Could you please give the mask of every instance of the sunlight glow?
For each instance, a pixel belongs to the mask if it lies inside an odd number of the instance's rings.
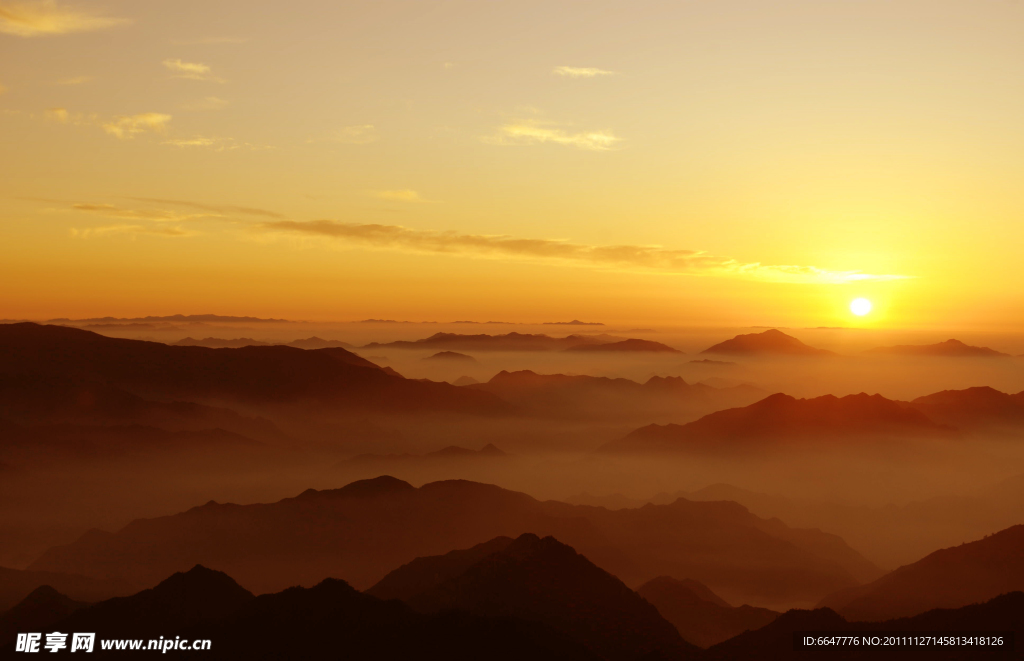
[[[872,304],[868,299],[862,298],[857,298],[850,302],[850,309],[853,314],[859,316],[864,316],[871,312],[872,308]]]

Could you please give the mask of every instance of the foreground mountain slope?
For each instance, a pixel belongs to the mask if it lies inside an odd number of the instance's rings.
[[[234,613],[254,597],[226,574],[197,565],[186,572],[178,572],[151,588],[130,596],[113,598],[77,611],[59,623],[62,631],[96,631],[111,637],[149,638],[164,635],[169,631],[179,631],[203,621],[222,618]]]
[[[454,550],[439,556],[420,557],[394,570],[365,592],[381,599],[397,599],[408,602],[414,597],[433,588],[447,580],[461,575],[473,565],[494,553],[505,550],[514,540],[509,537],[500,536],[467,549]]]
[[[603,658],[613,661],[630,661],[655,655],[659,658],[684,658],[696,656],[696,647],[684,642],[672,625],[659,615],[657,610],[615,577],[595,565],[572,548],[551,537],[540,538],[528,533],[478,561],[463,572],[409,599],[410,605],[422,612],[437,613],[458,610],[484,616],[513,617],[542,622],[582,643]]]
[[[185,631],[187,638],[210,639],[217,647],[217,658],[246,660],[259,659],[413,659],[464,661],[491,659],[498,661],[521,661],[526,658],[541,661],[599,661],[599,657],[577,642],[541,623],[511,618],[485,618],[459,612],[430,615],[418,613],[398,600],[384,601],[357,591],[341,580],[327,579],[310,588],[293,587],[278,593],[261,595],[225,619],[201,624]]]
[[[901,567],[868,584],[827,597],[819,605],[831,607],[849,619],[872,621],[911,616],[935,608],[955,608],[989,599],[1008,592],[1024,590],[1024,525],[1017,525],[979,540],[954,547],[939,550],[912,564]]]
[[[506,412],[508,407],[492,395],[461,389],[447,384],[401,378],[342,348],[304,350],[285,346],[253,346],[231,349],[173,346],[152,342],[110,338],[79,329],[26,323],[0,324],[0,375],[14,375],[108,384],[146,398],[237,403],[261,407],[299,404],[328,406],[333,409],[457,411],[471,413],[492,414]]]
[[[491,485],[456,480],[429,483],[419,488],[386,476],[327,491],[308,490],[296,497],[269,504],[242,505],[210,503],[177,515],[135,521],[116,533],[92,533],[69,545],[51,548],[34,563],[31,569],[72,572],[99,577],[121,577],[139,587],[153,584],[161,577],[200,563],[229,573],[254,592],[269,592],[293,585],[314,585],[325,576],[344,576],[358,586],[370,587],[391,570],[418,557],[438,555],[504,536],[515,538],[526,532],[556,536],[631,585],[661,574],[692,576],[722,593],[755,603],[814,603],[828,593],[857,584],[867,562],[837,539],[816,531],[796,531],[756,517],[734,503],[695,503],[680,499],[672,504],[617,511],[538,500]]]
[[[710,648],[703,657],[708,661],[741,661],[749,659],[762,659],[766,661],[784,661],[800,659],[928,659],[934,661],[956,661],[974,659],[997,659],[1020,658],[1019,642],[1024,633],[1024,592],[1013,592],[996,597],[983,603],[969,605],[956,609],[936,609],[911,617],[875,622],[848,621],[829,608],[789,611],[761,629],[744,633]],[[834,647],[794,650],[794,632],[832,632],[863,636],[883,636],[888,632],[918,632],[931,634],[945,632],[975,632],[1012,633],[1016,639],[1016,650],[999,652],[987,647],[933,646],[916,649],[894,647],[888,650],[880,646]]]
[[[0,612],[5,612],[26,598],[35,590],[41,586],[50,586],[60,593],[66,595],[73,600],[83,602],[96,602],[113,597],[131,593],[131,588],[119,580],[98,579],[80,575],[58,572],[21,570],[0,567]]]
[[[66,618],[74,612],[88,606],[85,602],[76,601],[60,593],[50,586],[44,585],[33,591],[22,601],[6,612],[0,614],[0,647],[5,647],[16,638],[18,633],[31,632],[52,631],[52,625]]]
[[[808,399],[798,399],[780,392],[748,406],[714,412],[688,424],[651,425],[634,431],[624,438],[607,444],[605,450],[622,451],[638,450],[729,449],[746,444],[788,440],[869,437],[881,438],[952,437],[957,433],[950,427],[934,422],[921,412],[879,395],[856,394],[839,398],[831,395]]]
[[[664,576],[652,579],[637,589],[637,593],[657,608],[664,618],[674,625],[684,640],[703,648],[725,641],[745,631],[759,629],[772,621],[780,615],[776,611],[744,605],[734,608],[697,581],[676,579]]]

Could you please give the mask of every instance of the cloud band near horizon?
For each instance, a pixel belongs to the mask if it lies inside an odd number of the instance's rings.
[[[464,234],[452,231],[417,230],[395,225],[347,223],[330,220],[298,221],[283,220],[256,224],[256,231],[296,234],[336,239],[372,248],[441,254],[551,261],[603,267],[677,274],[744,277],[767,281],[818,284],[839,284],[868,281],[888,281],[908,279],[914,276],[864,273],[857,271],[836,271],[801,265],[765,265],[758,262],[746,263],[711,255],[703,251],[665,248],[658,246],[618,245],[590,245],[561,240],[517,238],[509,236]]]

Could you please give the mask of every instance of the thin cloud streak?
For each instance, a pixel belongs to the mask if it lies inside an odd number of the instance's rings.
[[[224,80],[213,75],[211,68],[207,65],[200,63],[185,62],[177,58],[165,59],[162,63],[166,68],[175,74],[173,77],[193,80],[223,83]]]
[[[505,125],[499,128],[499,135],[484,139],[489,143],[503,145],[522,145],[552,143],[565,146],[571,146],[586,150],[597,151],[606,151],[612,149],[616,142],[622,140],[609,131],[595,131],[571,133],[555,128],[549,128],[535,123],[522,122]]]
[[[170,237],[190,237],[199,235],[199,233],[178,227],[145,226],[141,225],[113,225],[109,226],[82,229],[76,228],[71,228],[71,233],[73,237],[85,239],[120,234],[127,234],[133,237],[140,234],[145,234]]]
[[[286,218],[283,214],[263,209],[241,206],[208,204],[190,201],[139,197],[127,198],[141,202],[185,207],[208,212],[219,215],[240,214],[260,217],[280,219]]]
[[[303,221],[285,220],[263,223],[255,227],[259,231],[310,235],[342,240],[373,248],[429,253],[551,261],[601,267],[678,274],[743,277],[778,282],[833,284],[868,281],[904,280],[910,276],[869,274],[856,271],[832,271],[811,266],[747,264],[714,256],[702,251],[671,249],[655,246],[615,245],[601,246],[546,239],[525,239],[507,236],[461,234],[453,231],[423,231],[393,225],[346,223],[329,220]]]
[[[101,16],[85,11],[58,4],[53,0],[0,1],[0,33],[24,37],[32,37],[94,31],[131,23],[130,19]]]
[[[601,76],[615,75],[615,72],[597,68],[583,67],[559,66],[553,69],[552,73],[559,76],[577,78],[591,78]]]
[[[148,132],[161,133],[166,130],[167,123],[172,119],[171,115],[150,112],[129,116],[120,116],[109,122],[102,125],[104,131],[121,139],[130,139],[141,133]]]

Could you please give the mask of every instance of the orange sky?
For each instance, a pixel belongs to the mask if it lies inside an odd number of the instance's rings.
[[[1024,3],[893,0],[629,2],[298,1],[54,2],[0,0],[0,319],[209,312],[312,319],[504,319],[579,318],[687,325],[714,323],[1018,328],[1024,308],[1019,246],[1024,244],[1024,84]],[[854,319],[846,306],[859,295],[876,303],[870,316]]]

